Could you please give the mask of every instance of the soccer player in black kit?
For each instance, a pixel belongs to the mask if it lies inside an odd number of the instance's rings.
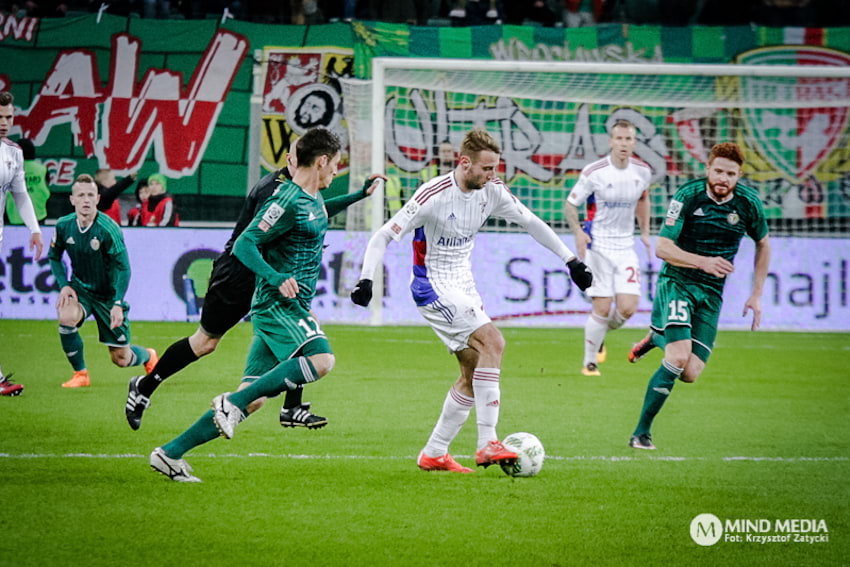
[[[152,371],[146,375],[133,377],[130,381],[125,413],[128,423],[133,430],[139,429],[144,411],[149,407],[152,394],[163,381],[205,355],[214,352],[223,335],[232,328],[249,313],[255,286],[255,274],[232,255],[233,243],[249,224],[268,198],[276,192],[279,186],[291,177],[291,172],[297,165],[297,141],[287,155],[288,167],[268,174],[257,182],[246,198],[233,231],[222,252],[214,262],[198,328],[193,335],[178,340],[167,348]],[[309,412],[310,404],[302,401],[303,390],[299,388],[287,392],[280,416],[281,425],[285,427],[304,427],[315,429],[325,426],[329,420]],[[362,190],[326,200],[325,204],[329,218],[372,193],[376,174],[366,179]]]

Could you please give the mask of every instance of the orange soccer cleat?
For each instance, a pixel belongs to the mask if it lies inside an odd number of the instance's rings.
[[[149,348],[144,349],[150,354],[149,361],[144,364],[144,367],[147,374],[151,374],[159,360],[156,350]]]
[[[81,370],[79,371],[75,371],[71,379],[63,383],[62,386],[64,388],[69,388],[90,387],[90,379],[89,374],[87,370]]]
[[[631,363],[635,363],[646,355],[651,350],[656,346],[652,341],[652,334],[650,333],[645,336],[644,338],[634,345],[628,354],[628,361]]]
[[[476,452],[476,462],[477,466],[487,467],[493,464],[498,464],[504,461],[516,460],[519,456],[514,452],[507,450],[500,441],[496,440],[489,442],[486,446]]]
[[[417,464],[420,469],[427,471],[445,471],[463,473],[473,473],[472,469],[463,466],[456,462],[451,455],[447,454],[440,457],[430,457],[421,452],[417,460]]]

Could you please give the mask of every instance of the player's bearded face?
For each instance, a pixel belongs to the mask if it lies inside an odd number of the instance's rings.
[[[499,162],[499,154],[488,150],[483,150],[474,158],[463,164],[465,168],[465,179],[466,189],[471,190],[477,190],[483,188],[486,183],[493,180],[496,176],[496,172]]]
[[[733,191],[740,177],[741,171],[741,167],[738,163],[727,158],[717,157],[708,164],[708,189],[711,196],[718,200],[723,200]]]

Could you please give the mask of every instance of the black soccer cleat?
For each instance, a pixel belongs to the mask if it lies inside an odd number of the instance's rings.
[[[135,376],[129,380],[129,388],[127,401],[125,405],[125,415],[131,429],[135,430],[139,430],[143,412],[150,406],[150,398],[141,394],[137,386],[144,376]]]
[[[311,403],[305,402],[299,406],[294,408],[282,408],[280,414],[280,424],[284,427],[305,427],[309,429],[318,429],[328,425],[328,419],[311,413],[309,410]]]
[[[630,438],[629,446],[633,448],[647,450],[656,450],[656,446],[652,442],[651,434],[647,433],[646,434],[634,435]]]

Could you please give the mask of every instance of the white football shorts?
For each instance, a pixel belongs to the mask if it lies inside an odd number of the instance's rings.
[[[593,274],[593,283],[584,293],[590,297],[613,297],[618,294],[640,295],[640,267],[638,258],[634,249],[601,252],[589,249],[584,262],[590,267]]]
[[[479,328],[492,321],[484,311],[481,299],[477,292],[467,293],[457,290],[453,290],[445,294],[439,296],[437,300],[427,305],[418,307],[419,311],[437,335],[453,354],[468,347],[469,337]]]

